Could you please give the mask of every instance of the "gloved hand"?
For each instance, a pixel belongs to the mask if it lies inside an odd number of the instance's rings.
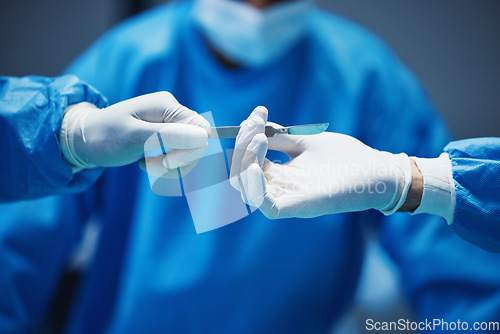
[[[356,139],[346,135],[325,132],[321,134],[305,136],[279,134],[268,139],[264,134],[264,129],[267,119],[267,108],[257,107],[246,121],[242,123],[236,142],[231,171],[231,184],[242,193],[245,203],[258,207],[269,218],[280,218],[297,217],[308,218],[328,214],[376,209],[388,214],[397,211],[404,202],[411,182],[411,173],[410,160],[406,154],[393,154],[372,149]],[[273,163],[265,158],[268,149],[285,152],[290,158],[289,162],[282,164]]]
[[[82,103],[71,106],[66,109],[59,138],[64,157],[76,171],[86,168],[91,168],[99,166],[109,167],[130,164],[141,158],[144,153],[144,144],[149,137],[157,133],[161,136],[164,147],[174,149],[156,160],[164,165],[165,170],[174,170],[178,167],[191,168],[202,156],[206,150],[208,134],[211,125],[201,116],[195,112],[179,104],[175,98],[169,92],[157,92],[123,101],[101,110],[89,103]]]

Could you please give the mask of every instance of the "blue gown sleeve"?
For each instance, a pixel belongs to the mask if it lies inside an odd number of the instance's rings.
[[[455,182],[456,200],[456,205],[453,223],[449,226],[463,238],[479,246],[491,251],[500,252],[500,138],[477,138],[452,142],[444,148],[451,161],[453,178]]]
[[[463,240],[452,231],[441,217],[423,214],[414,216],[403,213],[397,213],[384,218],[378,213],[367,212],[377,216],[379,236],[381,243],[400,268],[402,286],[406,295],[413,306],[418,319],[442,319],[446,321],[468,321],[471,325],[476,321],[498,321],[500,317],[500,276],[497,270],[500,258],[497,254],[489,253]],[[409,155],[433,158],[440,155],[444,146],[450,141],[450,135],[445,124],[421,86],[411,73],[394,56],[386,53],[386,57],[379,59],[371,72],[370,85],[363,103],[367,115],[362,119],[366,134],[364,140],[370,146],[395,153],[405,152]],[[447,332],[437,328],[436,333]]]
[[[92,87],[73,76],[65,76],[54,78],[31,76],[22,78],[0,77],[0,134],[1,138],[0,153],[4,162],[0,166],[0,202],[4,202],[31,199],[56,193],[81,191],[94,182],[102,172],[100,168],[84,171],[74,174],[62,155],[58,139],[64,110],[69,105],[86,101],[94,104],[101,108],[106,106],[106,101],[103,96]]]

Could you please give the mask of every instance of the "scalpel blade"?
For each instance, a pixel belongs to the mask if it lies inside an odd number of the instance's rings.
[[[291,135],[311,135],[318,134],[323,132],[328,128],[329,124],[330,123],[321,123],[317,124],[302,125],[294,126],[287,127],[288,131],[287,133]]]

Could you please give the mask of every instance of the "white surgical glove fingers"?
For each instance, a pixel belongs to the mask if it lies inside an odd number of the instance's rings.
[[[241,161],[249,145],[257,134],[264,132],[264,123],[262,119],[258,118],[250,118],[242,123],[241,127],[235,142],[235,155],[233,155],[234,159],[239,162]]]
[[[259,207],[260,211],[269,219],[277,219],[293,217],[291,214],[292,204],[291,198],[298,194],[294,191],[284,188],[279,184],[277,184],[268,178],[272,178],[272,176],[277,170],[279,175],[279,170],[282,165],[272,164],[267,158],[262,169],[264,173],[265,190],[264,195],[262,198],[262,202]],[[275,169],[271,172],[270,167]],[[296,204],[301,204],[298,200]]]
[[[251,161],[257,163],[261,167],[263,166],[268,149],[268,141],[266,135],[262,133],[258,133],[253,139],[250,143],[245,153],[250,157],[244,156],[243,161],[249,161],[253,158],[255,160]]]
[[[266,108],[262,106],[257,106],[252,112],[247,119],[240,124],[240,130],[237,136],[236,140],[235,149],[240,149],[245,150],[248,145],[256,134],[260,133],[264,133],[265,129],[265,125],[268,117],[268,112]]]
[[[198,126],[174,123],[170,124],[148,122],[136,119],[129,119],[128,121],[121,131],[126,134],[125,129],[129,129],[128,134],[121,137],[122,140],[117,148],[112,152],[116,152],[114,159],[121,164],[130,163],[134,162],[140,158],[144,152],[144,145],[151,136],[158,136],[162,149],[182,149],[178,153],[168,152],[172,155],[170,165],[174,168],[184,165],[192,161],[197,160],[202,156],[206,149],[208,137],[207,132]]]
[[[283,170],[284,166],[279,164],[276,164],[267,159],[265,159],[262,169],[264,173],[264,175],[267,181],[271,182],[272,181],[277,177],[278,177]]]
[[[147,123],[181,123],[194,125],[203,128],[209,132],[210,124],[202,116],[180,104],[171,93],[164,91],[136,97],[113,105],[107,108],[107,111],[111,111],[128,114],[138,120],[141,120]]]
[[[207,145],[203,146],[192,149],[175,149],[165,154],[164,160],[163,161],[163,165],[168,169],[174,169],[180,167],[182,167],[197,161],[202,158],[207,148]]]
[[[153,94],[156,100],[154,103],[161,107],[163,113],[160,122],[165,123],[182,123],[194,125],[207,129],[211,128],[209,122],[200,115],[194,111],[180,104],[172,94],[168,92],[159,92]]]
[[[263,120],[264,124],[267,122],[268,118],[268,111],[266,107],[262,106],[257,106],[252,112],[249,117],[250,118],[259,118]]]
[[[157,92],[143,95],[119,102],[104,109],[103,111],[121,114],[129,115],[137,119],[154,123],[164,123],[164,112],[168,109],[175,109],[176,105],[180,105],[170,93],[165,91],[163,92]]]
[[[165,121],[165,113],[172,111],[169,113],[172,118],[179,112],[178,107],[182,106],[171,93],[165,91],[142,95],[117,103],[107,108],[108,109],[119,110],[134,116],[135,117],[142,120],[155,123],[167,123],[169,120]]]
[[[269,219],[276,219],[285,218],[281,210],[280,205],[280,201],[279,197],[275,197],[272,193],[277,193],[274,186],[267,184],[266,187],[266,192],[263,197],[261,205],[259,206],[259,210]]]
[[[255,108],[254,109],[251,113],[247,118],[247,119],[240,123],[240,127],[242,127],[247,121],[251,119],[258,118],[262,119],[264,123],[266,123],[268,118],[268,109],[262,106],[259,106]]]
[[[248,127],[248,120],[246,120],[241,123],[239,132],[236,139],[232,158],[230,176],[230,181],[232,185],[235,189],[240,190],[240,186],[238,180],[238,176],[241,172],[241,165],[243,157],[248,146],[252,138],[252,134],[246,134],[250,131]]]
[[[173,148],[173,150],[162,156],[161,165],[156,159],[153,164],[158,170],[151,175],[161,176],[169,170],[188,165],[198,161],[203,155],[206,150],[208,143],[208,135],[206,131],[198,126],[188,124],[174,123],[151,123],[138,120],[134,122],[140,122],[142,128],[150,128],[158,131],[154,132],[153,135],[157,135],[161,139],[160,144],[163,149],[169,149]],[[142,130],[143,133],[149,130]]]
[[[164,148],[183,149],[194,149],[207,146],[208,141],[208,134],[204,129],[198,126],[180,123],[171,123],[161,124],[149,123],[160,129],[158,131]]]
[[[175,123],[180,123],[189,124],[193,125],[198,126],[204,129],[208,132],[210,132],[210,124],[207,120],[197,113],[185,107],[182,107],[183,109],[180,115],[177,117],[173,119]]]
[[[302,171],[296,169],[295,167],[284,164],[275,164],[266,159],[263,169],[266,180],[276,186],[282,189],[288,189],[298,191],[302,190],[301,183],[303,180],[301,173]]]
[[[256,164],[252,164],[251,166],[241,173],[238,182],[240,183],[241,193],[242,198],[244,202],[252,206],[259,207],[262,203],[262,201],[266,191],[265,179],[261,168]]]
[[[245,151],[242,159],[240,168],[240,172],[243,172],[253,164],[257,164],[259,167],[263,165],[266,153],[267,153],[267,137],[262,133],[258,133],[252,140]]]
[[[241,156],[242,153],[244,155],[240,158],[234,159],[231,168],[230,182],[234,188],[240,191],[241,184],[238,178],[239,174],[243,173],[253,164],[257,164],[259,167],[263,165],[266,153],[267,153],[267,137],[262,133],[258,133],[252,140],[245,151],[238,150],[240,151],[236,152]]]
[[[149,157],[142,159],[139,163],[139,167],[144,171],[150,175],[155,177],[168,178],[172,178],[176,179],[182,177],[190,172],[196,165],[197,161],[191,163],[187,165],[177,168],[173,169],[169,169],[165,167],[163,163],[165,155],[161,155],[154,157]]]
[[[236,139],[235,149],[242,150],[246,150],[248,146],[255,136],[260,133],[264,133],[265,129],[265,123],[262,118],[258,117],[252,117],[243,122],[241,126],[240,125],[240,130]]]
[[[290,178],[282,176],[278,174],[266,172],[264,174],[265,177],[268,182],[272,182],[272,184],[278,186],[283,189],[296,189],[298,188],[296,182],[293,182]],[[286,172],[286,170],[281,170],[282,172]]]
[[[231,169],[230,176],[229,180],[232,187],[237,190],[241,192],[240,177],[240,173],[233,172],[233,169]]]
[[[200,115],[196,112],[180,104],[172,94],[168,92],[159,92],[154,95],[157,104],[162,108],[159,122],[164,123],[178,123],[189,124],[197,126],[203,128],[210,135],[210,123]],[[156,114],[153,118],[157,119]]]
[[[267,122],[268,116],[268,111],[266,107],[262,106],[258,106],[252,111],[251,116],[260,117],[265,122]]]
[[[267,147],[267,140],[263,141],[262,137],[265,127],[264,119],[259,116],[251,116],[255,114],[253,112],[250,117],[242,123],[240,130],[236,139],[231,166],[230,181],[231,184],[235,189],[240,190],[240,184],[239,186],[238,175],[250,164],[243,165],[243,159],[248,150],[249,145],[255,138],[257,135],[257,141],[255,146],[265,145],[264,148],[259,148],[259,154],[262,155],[262,150]],[[259,115],[263,113],[267,115],[267,110],[263,110],[256,108],[258,112],[254,111]],[[252,163],[253,159],[249,162]],[[251,153],[255,156],[255,153]],[[256,144],[260,143],[260,145]],[[263,153],[264,157],[265,153]]]
[[[306,138],[306,136],[294,135],[277,134],[272,137],[268,137],[268,149],[283,152],[286,154],[292,159],[304,152],[305,148],[304,141]]]
[[[139,162],[139,167],[149,175],[156,177],[167,178],[178,178],[178,171],[175,169],[168,169],[163,165],[164,155],[161,155],[153,157],[147,157]]]
[[[260,166],[256,164],[253,164],[247,169],[248,175],[247,181],[248,185],[248,194],[247,196],[249,200],[249,204],[256,207],[260,207],[264,201],[264,197],[266,193],[266,187],[265,178],[262,170]]]

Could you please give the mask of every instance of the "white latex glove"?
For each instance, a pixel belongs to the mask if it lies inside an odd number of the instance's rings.
[[[130,164],[140,159],[144,153],[144,144],[149,137],[155,134],[160,134],[164,147],[174,149],[155,161],[162,164],[161,168],[168,170],[183,166],[187,169],[191,168],[202,156],[206,150],[208,134],[211,125],[202,116],[178,103],[176,99],[169,92],[158,92],[122,101],[104,109],[99,109],[92,104],[86,102],[71,106],[66,109],[59,138],[64,157],[73,167],[73,171],[100,166],[109,167]]]
[[[303,136],[278,134],[268,139],[264,134],[264,129],[267,119],[267,108],[257,107],[246,121],[242,123],[236,142],[231,171],[231,185],[241,191],[243,200],[248,204],[258,207],[269,218],[280,218],[297,217],[308,218],[328,214],[376,209],[386,214],[390,214],[398,210],[405,201],[411,181],[411,170],[409,158],[406,154],[393,154],[372,149],[354,138],[340,134],[327,132],[315,135]],[[264,158],[269,145],[270,150],[282,151],[290,157],[290,161],[283,164],[276,164]]]

